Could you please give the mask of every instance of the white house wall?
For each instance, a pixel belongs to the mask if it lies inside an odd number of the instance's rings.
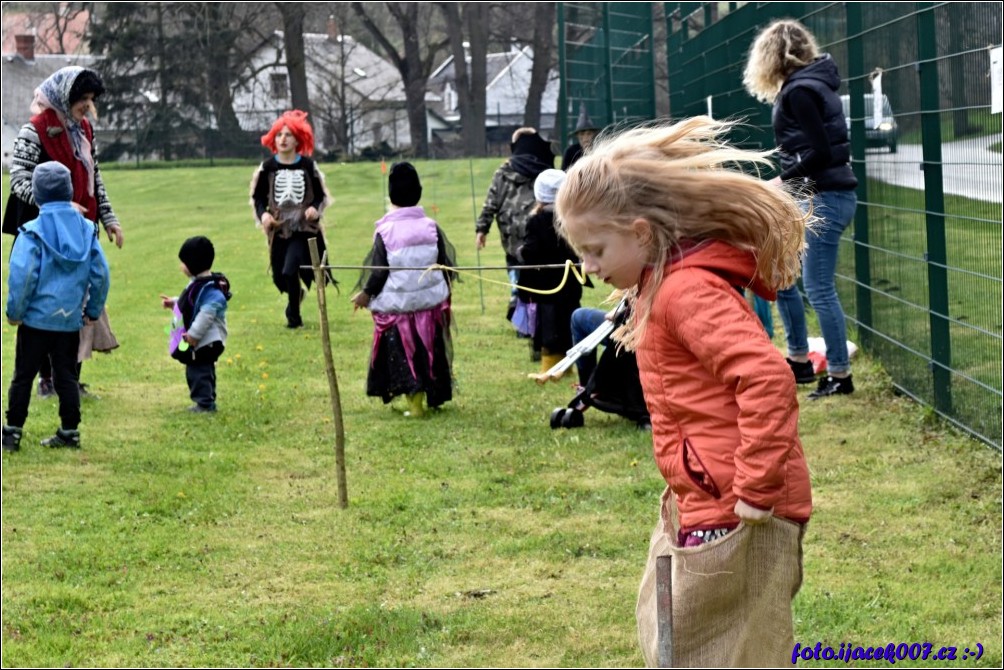
[[[403,85],[396,69],[377,55],[348,36],[341,36],[333,40],[322,34],[304,34],[308,88],[313,114],[316,148],[320,151],[333,150],[336,139],[328,134],[325,122],[340,117],[341,109],[330,88],[342,79],[342,48],[345,52],[346,103],[352,128],[350,132],[352,154],[384,140],[396,150],[410,147],[410,135]],[[265,133],[279,115],[291,107],[286,66],[281,54],[282,34],[277,32],[272,40],[256,52],[247,67],[256,75],[235,92],[234,105],[240,125],[245,131]],[[280,99],[272,95],[272,74],[286,78],[286,95]],[[380,124],[379,136],[373,132],[374,124]]]

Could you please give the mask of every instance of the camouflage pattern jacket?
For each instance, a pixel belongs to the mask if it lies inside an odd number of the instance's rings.
[[[533,187],[534,179],[517,173],[507,161],[495,172],[480,215],[476,224],[476,233],[488,233],[494,219],[498,224],[498,228],[509,265],[518,264],[518,250],[525,238],[525,226],[535,202]]]

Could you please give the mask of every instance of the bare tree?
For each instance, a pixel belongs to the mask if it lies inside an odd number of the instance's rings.
[[[508,46],[512,44],[531,45],[533,52],[533,64],[524,112],[523,125],[540,128],[542,114],[542,101],[551,70],[557,65],[558,54],[555,48],[556,30],[556,2],[535,3],[523,2],[493,2],[490,38],[493,43]]]
[[[554,55],[554,37],[556,9],[556,4],[552,2],[542,2],[533,4],[534,12],[534,27],[532,43],[534,58],[524,115],[524,125],[539,128],[541,119],[542,103],[542,98],[546,89]]]
[[[410,2],[406,3],[387,2],[382,4],[393,19],[400,34],[403,48],[401,52],[368,12],[366,7],[377,3],[352,2],[352,8],[364,26],[374,38],[380,48],[401,74],[405,90],[412,148],[416,156],[428,157],[428,128],[425,99],[427,81],[437,58],[446,45],[446,40],[437,40],[431,36],[432,6],[425,3]],[[425,46],[424,57],[422,50],[423,42]]]
[[[307,83],[305,50],[303,33],[306,10],[305,3],[299,2],[274,2],[282,17],[283,27],[283,37],[286,65],[289,81],[291,101],[293,108],[301,110],[309,114],[311,110]]]
[[[655,56],[654,60],[655,92],[655,108],[657,117],[668,117],[670,113],[667,51],[667,42],[666,3],[662,2],[652,2],[653,12],[653,37],[652,46]]]
[[[83,38],[86,31],[86,25],[80,26],[76,25],[78,17],[88,16],[92,3],[86,2],[79,3],[69,2],[46,2],[44,3],[32,3],[31,12],[28,16],[28,25],[35,30],[38,37],[36,48],[42,53],[63,54],[67,53],[67,47],[71,44],[70,38],[75,36],[77,43]]]
[[[489,6],[484,3],[465,3],[462,13],[458,3],[442,2],[438,4],[444,16],[452,54],[456,88],[458,93],[458,103],[462,124],[462,134],[465,154],[469,156],[483,156],[486,150],[486,133],[485,129],[487,73],[488,30]]]
[[[166,3],[100,3],[101,17],[92,17],[88,35],[92,52],[104,55],[100,67],[108,91],[101,105],[120,129],[127,122],[135,131],[137,150],[161,149],[164,156],[190,155],[198,150],[197,136],[208,155],[239,155],[255,149],[239,126],[232,97],[252,52],[265,38],[257,27],[276,24],[275,8],[271,5],[205,2]]]

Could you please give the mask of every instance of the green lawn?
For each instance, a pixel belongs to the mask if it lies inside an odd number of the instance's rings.
[[[642,661],[635,638],[634,601],[663,484],[652,460],[650,437],[625,420],[590,409],[583,430],[553,432],[546,422],[551,410],[568,402],[573,392],[567,383],[538,387],[525,377],[538,368],[503,318],[508,288],[467,277],[455,289],[455,400],[423,421],[410,419],[363,392],[373,322],[347,301],[358,272],[338,269],[342,294],[328,293],[329,320],[345,418],[349,508],[338,509],[332,421],[313,291],[305,304],[306,329],[286,330],[283,304],[268,278],[263,236],[253,227],[247,202],[251,165],[210,168],[108,170],[106,182],[127,234],[123,250],[105,244],[114,279],[108,309],[122,348],[84,364],[84,378],[102,398],[84,401],[81,452],[47,451],[36,444],[57,426],[56,402],[33,400],[21,453],[2,457],[2,662],[5,667],[46,666],[638,666]],[[815,512],[805,540],[805,582],[795,604],[797,642],[873,646],[904,642],[986,649],[974,666],[1001,666],[1001,456],[950,429],[921,407],[894,395],[885,371],[863,353],[855,361],[855,395],[810,404],[802,388],[801,433],[813,477]],[[207,234],[217,245],[217,268],[231,278],[230,341],[219,367],[219,415],[191,417],[182,367],[168,357],[159,293],[177,293],[186,282],[178,270],[177,248],[193,234]],[[499,160],[417,162],[425,186],[424,203],[455,244],[461,264],[504,264],[496,230],[479,260],[474,250],[473,219]],[[336,201],[328,217],[331,264],[359,264],[370,245],[373,221],[383,213],[382,175],[378,164],[324,165]],[[2,325],[4,384],[12,372],[14,328]],[[597,306],[605,295],[587,290],[584,302]],[[483,277],[504,281],[504,273],[487,271]]]

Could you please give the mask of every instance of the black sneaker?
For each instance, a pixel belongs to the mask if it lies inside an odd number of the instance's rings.
[[[52,378],[40,377],[39,380],[37,394],[40,398],[48,398],[56,395]]]
[[[816,381],[816,374],[813,365],[811,361],[801,362],[794,361],[790,358],[785,359],[793,373],[797,384],[808,384]]]
[[[78,383],[79,396],[82,398],[88,398],[94,400],[99,400],[100,396],[90,391],[90,387],[86,384]]]
[[[54,436],[45,439],[41,441],[41,445],[52,448],[80,448],[80,435],[78,430],[66,430],[59,428]]]
[[[206,407],[196,404],[187,408],[187,411],[193,413],[216,413],[217,410],[215,406],[210,407]]]
[[[835,395],[849,394],[853,393],[854,389],[851,374],[844,378],[837,378],[830,376],[820,379],[817,389],[808,395],[809,399],[813,400]]]
[[[20,443],[22,436],[22,428],[14,426],[3,425],[2,430],[2,449],[6,452],[15,452],[19,450]]]

